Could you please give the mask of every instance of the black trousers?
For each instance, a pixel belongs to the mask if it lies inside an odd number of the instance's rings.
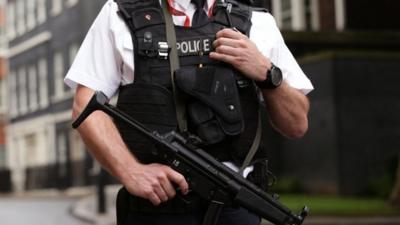
[[[125,221],[124,225],[201,225],[204,217],[204,212],[200,212],[195,212],[179,214],[163,214],[141,213],[129,213]],[[233,208],[227,207],[222,210],[219,221],[217,225],[261,225],[261,218],[245,209],[241,208]]]

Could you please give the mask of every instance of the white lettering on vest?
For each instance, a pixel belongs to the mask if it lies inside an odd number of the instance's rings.
[[[191,53],[197,52],[196,48],[196,44],[195,41],[188,41],[188,45],[189,47],[188,51]]]
[[[210,44],[211,40],[209,39],[199,39],[197,40],[186,40],[179,42],[177,42],[177,49],[180,55],[196,55],[200,53],[201,52],[206,53],[204,52],[209,52],[211,51],[211,47]]]
[[[185,54],[188,52],[188,42],[183,41],[182,43],[181,41],[181,52]]]
[[[205,52],[209,52],[210,50],[210,39],[204,39],[203,42],[203,51]]]

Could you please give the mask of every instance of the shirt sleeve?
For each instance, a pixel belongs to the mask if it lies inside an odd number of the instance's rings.
[[[267,57],[282,70],[284,80],[288,83],[288,85],[301,91],[306,94],[313,90],[313,86],[308,78],[304,73],[285,43],[281,33],[272,15],[268,13],[258,12],[253,12],[252,22],[253,24],[250,33],[250,39],[253,40],[263,55]]]
[[[77,84],[85,86],[97,91],[102,91],[110,98],[113,96],[120,85],[121,81],[121,75],[122,59],[115,46],[115,40],[112,34],[111,26],[114,12],[112,1],[108,1],[103,7],[88,32],[64,80],[67,85],[72,88],[76,88]]]

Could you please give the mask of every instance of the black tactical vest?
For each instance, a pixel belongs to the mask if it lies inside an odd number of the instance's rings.
[[[259,103],[254,84],[235,70],[230,65],[212,60],[208,56],[209,52],[213,50],[212,44],[218,31],[226,27],[233,26],[241,32],[248,35],[250,30],[252,10],[249,6],[231,0],[223,2],[217,0],[210,22],[199,27],[187,27],[175,26],[180,67],[179,71],[175,71],[175,82],[185,102],[189,132],[207,140],[201,147],[220,161],[231,161],[240,166],[247,154],[253,142],[258,125]],[[130,29],[134,46],[135,72],[134,83],[120,87],[117,107],[145,125],[148,129],[157,131],[162,134],[177,129],[176,113],[172,89],[164,17],[158,0],[116,0],[119,6],[119,14],[124,20]],[[131,128],[120,121],[115,121],[124,141],[139,160],[144,163],[150,163],[159,161],[154,156],[155,145]],[[261,150],[257,153],[258,157],[265,155]],[[227,5],[232,8],[227,16]]]

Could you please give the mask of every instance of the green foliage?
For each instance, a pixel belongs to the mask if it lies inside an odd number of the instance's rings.
[[[283,177],[285,178],[278,179],[274,185],[270,188],[270,192],[275,193],[299,193],[303,192],[303,189],[299,181],[293,178],[287,177]]]
[[[390,194],[393,187],[394,181],[393,176],[392,176],[389,174],[385,174],[381,177],[370,181],[366,191],[366,195],[371,196],[373,196],[386,199],[387,198],[388,198]]]
[[[384,173],[379,177],[373,178],[371,178],[364,194],[368,196],[375,196],[375,197],[387,199],[389,197],[395,182],[397,165],[398,165],[398,159],[397,155],[393,155],[393,156],[387,158],[386,163],[385,162],[386,166]]]

